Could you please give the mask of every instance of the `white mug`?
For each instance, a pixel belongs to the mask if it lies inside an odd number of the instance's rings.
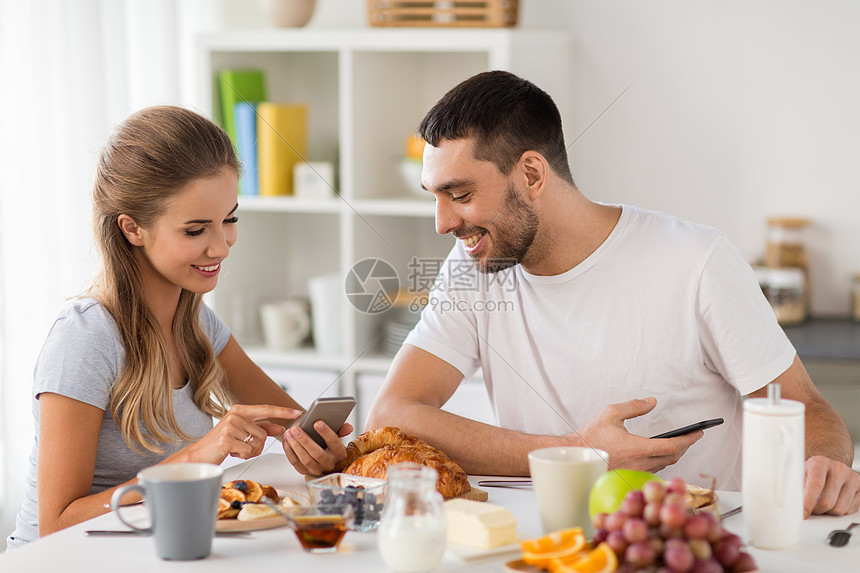
[[[215,528],[223,471],[218,465],[205,463],[177,463],[158,465],[146,468],[137,474],[139,483],[120,487],[112,495],[111,506],[120,520],[129,527],[143,533],[150,533],[154,536],[157,554],[160,558],[170,560],[188,560],[205,558],[210,554]],[[150,528],[141,528],[127,521],[120,512],[122,496],[134,490],[142,496],[151,521]]]
[[[589,538],[593,532],[589,512],[589,497],[592,486],[599,477],[608,470],[608,453],[602,450],[585,447],[553,447],[531,451],[528,455],[530,472],[544,533],[575,527],[581,527]]]
[[[751,546],[768,549],[779,549],[791,547],[799,543],[801,526],[803,519],[803,490],[805,443],[804,404],[798,401],[767,398],[752,398],[744,400],[742,467],[742,493],[744,512],[744,540]]]
[[[311,327],[308,305],[305,301],[292,299],[276,303],[263,304],[260,309],[263,332],[266,346],[274,350],[286,350],[298,347],[309,335]]]

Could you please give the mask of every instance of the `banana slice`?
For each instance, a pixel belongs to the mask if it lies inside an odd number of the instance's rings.
[[[237,518],[240,521],[251,521],[279,516],[277,512],[264,504],[252,503],[246,503],[239,512]]]
[[[300,502],[286,495],[280,502],[281,507],[287,508],[292,507],[300,506]]]

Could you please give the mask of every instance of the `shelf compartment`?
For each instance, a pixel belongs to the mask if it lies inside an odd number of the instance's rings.
[[[293,297],[307,297],[309,277],[337,272],[340,259],[340,214],[306,213],[259,212],[244,210],[239,208],[238,239],[225,263],[218,285],[210,298],[217,313],[228,325],[242,346],[262,343],[259,309],[261,304]]]
[[[415,131],[426,112],[450,89],[465,79],[488,68],[488,53],[483,51],[436,52],[420,51],[398,52],[357,52],[353,55],[354,79],[353,91],[354,141],[354,192],[356,199],[397,196],[408,198],[415,195],[401,175],[400,163],[403,158],[406,138]]]

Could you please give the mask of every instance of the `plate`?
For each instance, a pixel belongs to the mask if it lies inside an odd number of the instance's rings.
[[[517,542],[491,549],[483,549],[449,543],[446,548],[450,553],[465,561],[470,561],[494,557],[505,556],[513,554],[519,554],[522,550],[518,540]]]
[[[282,527],[287,525],[287,520],[281,516],[249,521],[241,521],[237,519],[221,519],[216,521],[216,531],[257,531]],[[308,497],[304,495],[290,491],[276,490],[281,500],[289,498],[297,502],[298,505],[309,505],[310,501]]]
[[[537,567],[533,565],[528,564],[521,559],[516,560],[505,563],[505,571],[516,573],[542,573],[542,570]]]

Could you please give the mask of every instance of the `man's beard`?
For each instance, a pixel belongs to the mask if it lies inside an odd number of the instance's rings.
[[[484,273],[494,273],[504,270],[522,262],[534,242],[539,226],[539,221],[538,217],[532,208],[522,200],[512,184],[509,184],[506,195],[507,200],[503,211],[493,222],[491,226],[494,230],[491,236],[493,250],[486,259],[482,259],[478,256],[473,257],[477,262],[479,270]]]

